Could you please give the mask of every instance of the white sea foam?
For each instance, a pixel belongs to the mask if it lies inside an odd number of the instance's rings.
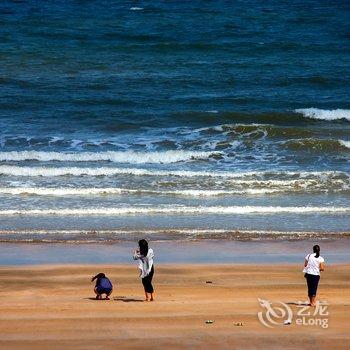
[[[133,11],[141,11],[145,8],[139,7],[131,7],[130,10]]]
[[[239,179],[245,182],[247,177],[260,178],[267,176],[281,177],[288,176],[303,178],[312,177],[319,177],[323,179],[328,177],[341,176],[348,179],[348,175],[346,173],[338,171],[308,172],[286,172],[282,171],[278,172],[251,172],[220,172],[175,170],[153,170],[133,168],[118,168],[102,167],[96,168],[74,167],[27,167],[4,165],[0,165],[0,175],[19,176],[26,176],[30,177],[41,176],[45,177],[68,176],[107,176],[124,175],[126,174],[138,176],[167,176],[190,177],[211,177]]]
[[[86,162],[107,161],[119,163],[144,164],[145,163],[172,163],[196,159],[205,159],[215,154],[220,154],[220,152],[210,152],[192,151],[172,150],[174,151],[138,152],[128,151],[122,152],[118,151],[69,153],[57,152],[29,151],[22,151],[0,152],[0,161],[17,161],[36,160],[44,162],[53,161]]]
[[[199,197],[210,197],[230,195],[242,195],[246,194],[255,195],[271,194],[281,192],[283,192],[283,189],[270,189],[266,188],[256,189],[228,190],[184,190],[164,191],[140,189],[109,188],[55,188],[33,187],[6,187],[4,188],[0,188],[0,194],[11,195],[26,195],[49,196],[77,196],[120,195],[141,194],[164,195]]]
[[[335,120],[339,120],[344,119],[350,121],[350,110],[343,109],[327,110],[320,109],[316,108],[306,108],[304,109],[296,109],[295,112],[303,114],[303,116],[308,118],[315,119],[332,121]]]
[[[141,188],[137,189],[106,187],[101,188],[95,187],[81,188],[83,187],[33,187],[15,182],[10,182],[16,187],[0,187],[0,194],[9,195],[24,195],[47,196],[76,196],[80,197],[89,196],[137,195],[176,196],[199,197],[209,197],[239,195],[265,195],[283,193],[294,193],[337,192],[349,190],[349,181],[346,179],[326,179],[319,178],[307,179],[281,180],[248,180],[232,179],[229,183],[229,188],[219,189],[179,189],[169,190],[147,189]]]
[[[162,241],[171,239],[173,241],[217,239],[224,240],[275,240],[282,240],[291,239],[296,240],[332,238],[349,238],[349,232],[321,232],[299,231],[235,230],[213,229],[158,229],[146,230],[142,229],[132,230],[120,230],[116,229],[110,230],[21,230],[0,230],[0,242],[11,242],[30,243],[34,242],[53,243],[63,242],[78,243],[108,243],[124,241],[134,241],[135,236],[150,237],[153,242],[158,241]]]
[[[344,238],[349,237],[349,232],[329,232],[293,231],[246,230],[203,229],[173,229],[153,229],[151,230],[137,229],[89,230],[27,230],[23,229],[17,230],[0,230],[0,242],[39,242],[54,243],[58,242],[83,243],[111,242],[126,241],[134,240],[135,236],[152,237],[152,241],[157,241],[171,238],[171,240],[184,240],[217,239],[260,240],[281,239],[285,240],[287,238],[297,239],[320,238]]]
[[[253,195],[255,194],[259,195],[266,194],[270,194],[278,192],[278,190],[270,189],[264,188],[266,189],[251,189],[247,188],[249,189],[235,190],[186,190],[168,191],[164,192],[165,194],[180,195],[184,196],[205,197],[221,196],[230,195],[240,195],[249,194]]]
[[[227,177],[226,173],[204,172],[182,171],[152,170],[133,168],[113,168],[105,167],[93,168],[71,167],[61,167],[57,168],[49,167],[31,167],[9,166],[4,165],[0,167],[0,174],[4,175],[23,176],[35,177],[36,176],[50,177],[61,176],[104,176],[126,175],[145,176],[173,176],[186,177],[209,176]],[[236,177],[233,173],[231,177]],[[242,175],[237,174],[237,178]]]
[[[267,235],[271,236],[276,235],[276,236],[281,235],[298,236],[302,237],[305,235],[318,235],[322,234],[331,236],[336,235],[342,236],[349,235],[348,231],[332,232],[304,231],[288,231],[266,230],[248,230],[226,229],[203,229],[199,228],[191,229],[174,228],[170,229],[161,229],[153,228],[151,229],[129,229],[97,230],[79,230],[53,229],[55,230],[38,229],[0,230],[0,235],[17,235],[18,233],[27,235],[31,234],[47,236],[51,236],[62,235],[67,237],[71,235],[92,236],[101,236],[105,235],[107,236],[130,235],[134,236],[136,234],[143,236],[153,235],[157,236],[162,234],[169,235],[186,235],[193,236],[204,235],[210,237],[219,234],[224,237],[230,234],[238,235],[242,234],[247,235],[259,235],[263,236]]]
[[[27,195],[50,196],[72,196],[109,195],[113,195],[130,194],[138,192],[138,190],[127,189],[125,190],[121,188],[61,188],[27,187],[11,187],[9,188],[0,188],[0,194],[19,195]]]
[[[348,148],[350,149],[350,141],[340,140],[337,141],[343,146],[343,147]]]
[[[332,206],[326,207],[303,207],[263,206],[232,206],[228,207],[218,206],[207,207],[167,206],[140,207],[100,208],[82,208],[76,209],[72,208],[60,209],[36,209],[0,210],[0,216],[20,215],[23,216],[49,216],[53,215],[58,216],[100,216],[123,215],[140,215],[157,214],[174,215],[178,214],[187,215],[201,214],[232,215],[265,215],[288,214],[319,214],[323,213],[334,214],[345,214],[350,213],[350,207],[336,207]]]

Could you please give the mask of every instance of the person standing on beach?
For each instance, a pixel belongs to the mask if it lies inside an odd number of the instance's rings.
[[[324,258],[320,256],[320,248],[318,244],[313,247],[313,253],[309,254],[305,257],[304,268],[303,272],[305,273],[305,277],[307,281],[308,292],[308,296],[310,301],[310,306],[316,306],[315,302],[317,291],[318,285],[320,278],[320,271],[324,271]]]
[[[144,288],[146,301],[153,301],[154,299],[153,295],[154,289],[152,284],[152,280],[154,273],[154,262],[153,264],[154,254],[153,249],[148,247],[148,243],[145,239],[141,239],[138,243],[139,243],[139,249],[135,251],[133,256],[134,260],[139,260],[140,277],[141,277]]]

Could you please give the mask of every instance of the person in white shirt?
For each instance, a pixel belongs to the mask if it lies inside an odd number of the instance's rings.
[[[305,277],[307,281],[308,291],[308,295],[310,302],[310,306],[315,306],[315,303],[318,285],[320,278],[320,271],[324,271],[324,258],[320,256],[320,248],[318,244],[313,247],[313,253],[309,254],[305,257],[304,267],[303,272],[305,273]]]
[[[148,247],[148,243],[145,239],[139,240],[139,249],[135,251],[133,256],[134,260],[139,260],[140,277],[141,277],[144,288],[145,293],[146,301],[154,301],[154,289],[152,284],[152,280],[154,273],[154,265],[153,261],[154,257],[154,254],[152,249]]]

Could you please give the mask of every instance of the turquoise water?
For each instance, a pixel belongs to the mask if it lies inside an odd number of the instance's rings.
[[[59,1],[2,1],[0,8],[0,239],[4,241],[56,241],[67,240],[112,241],[122,239],[134,239],[136,232],[146,232],[151,237],[193,237],[194,232],[202,232],[201,239],[220,236],[234,238],[242,232],[288,233],[297,238],[296,232],[349,232],[349,205],[350,103],[349,98],[350,66],[349,3],[344,1],[291,1],[262,3],[258,1],[194,1],[188,2],[152,1]]]

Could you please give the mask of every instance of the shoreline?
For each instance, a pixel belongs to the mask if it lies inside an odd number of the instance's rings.
[[[113,348],[128,349],[141,347],[145,349],[200,349],[205,348],[234,349],[297,349],[301,348],[334,349],[346,349],[350,336],[348,331],[349,319],[347,312],[350,293],[350,264],[329,265],[322,275],[318,293],[319,300],[328,303],[328,328],[310,324],[298,325],[296,321],[299,310],[298,301],[306,301],[306,284],[299,265],[280,265],[214,264],[198,265],[186,264],[168,265],[156,264],[154,281],[156,302],[143,302],[143,292],[137,271],[137,263],[132,265],[70,265],[16,266],[0,268],[0,328],[0,348],[23,350],[35,350],[71,348],[79,349]],[[259,321],[258,315],[263,309],[258,299],[268,300],[276,304],[282,302],[290,307],[294,317],[291,325],[283,325],[284,318],[278,318],[272,328],[267,327]],[[104,271],[114,284],[114,290],[110,301],[93,301],[93,286],[90,282],[91,276],[100,271]],[[206,324],[207,320],[212,320],[213,324]]]
[[[294,230],[290,231],[282,230],[275,230],[239,229],[235,228],[229,229],[218,228],[214,229],[206,228],[152,228],[104,229],[40,229],[28,228],[26,229],[0,229],[0,243],[83,243],[109,243],[132,242],[135,236],[142,236],[151,241],[186,241],[209,240],[236,241],[292,241],[316,239],[325,241],[332,240],[350,239],[350,230],[332,231],[302,231]]]
[[[303,264],[304,258],[314,244],[320,244],[322,254],[329,264],[339,264],[350,263],[350,240],[327,240],[269,241],[239,241],[217,240],[182,241],[151,241],[150,245],[155,249],[156,261],[162,264],[271,264]],[[137,239],[133,242],[122,242],[110,244],[106,243],[91,243],[87,244],[67,243],[0,243],[0,265],[30,265],[63,264],[128,264],[133,263],[132,254],[137,244]]]

